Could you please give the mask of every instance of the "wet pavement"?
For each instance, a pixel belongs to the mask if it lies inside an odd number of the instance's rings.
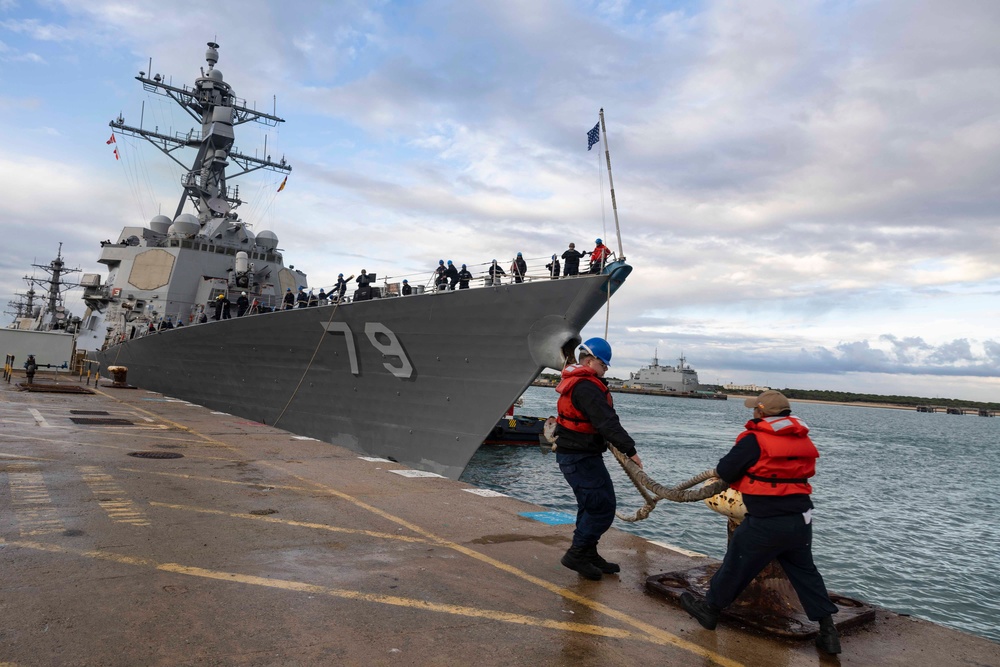
[[[681,610],[644,590],[648,576],[706,565],[708,561],[614,529],[602,540],[602,554],[622,564],[622,573],[591,582],[558,564],[570,541],[572,525],[551,525],[521,515],[546,509],[383,461],[362,459],[354,452],[139,389],[100,388],[92,395],[17,391],[18,375],[0,393],[0,665],[605,665],[1000,665],[1000,644],[879,609],[875,623],[845,633],[840,659],[821,656],[811,642],[772,638],[724,624],[707,632]],[[77,380],[63,377],[57,381],[79,387]]]

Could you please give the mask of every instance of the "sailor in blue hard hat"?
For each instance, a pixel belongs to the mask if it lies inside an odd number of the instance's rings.
[[[439,264],[434,271],[434,279],[435,289],[442,290],[446,288],[448,283],[447,268],[445,267],[444,260],[439,260]]]
[[[501,285],[500,276],[506,275],[505,271],[499,265],[496,259],[493,259],[491,264],[487,272],[489,277],[487,283],[489,285]]]
[[[621,570],[617,564],[606,561],[597,551],[598,541],[611,526],[615,516],[616,498],[613,484],[603,460],[603,454],[610,443],[641,467],[634,440],[622,426],[613,405],[612,397],[604,377],[612,359],[612,348],[605,339],[596,337],[585,341],[578,347],[579,361],[565,366],[557,391],[557,424],[555,430],[555,449],[560,470],[571,487],[577,500],[578,510],[572,545],[562,558],[560,563],[588,579],[599,580],[603,574],[614,574]]]
[[[412,294],[412,288],[409,284],[407,279],[402,279],[401,295],[407,296]]]
[[[550,278],[555,279],[559,277],[560,273],[560,265],[557,254],[553,254],[549,263],[544,267],[550,272]]]
[[[595,247],[591,254],[590,263],[591,261],[590,273],[600,273],[603,269],[609,258],[611,253],[610,249],[605,246],[600,238],[595,239]]]
[[[445,274],[449,281],[448,289],[454,290],[459,280],[459,271],[453,264],[452,260],[448,260]]]
[[[473,275],[467,268],[466,264],[462,264],[461,269],[458,274],[459,289],[469,289],[469,283],[472,279]]]
[[[526,275],[527,269],[526,263],[522,256],[522,252],[518,252],[514,261],[511,267],[511,273],[514,277],[515,283],[522,283],[525,275]]]

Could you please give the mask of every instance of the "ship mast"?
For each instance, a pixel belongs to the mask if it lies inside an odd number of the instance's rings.
[[[47,300],[45,308],[34,328],[40,330],[64,328],[66,315],[62,293],[67,290],[79,286],[79,284],[65,281],[64,276],[74,273],[78,273],[81,269],[67,269],[61,255],[61,242],[59,248],[56,258],[46,265],[36,264],[31,265],[48,273],[48,278],[38,278],[25,276],[24,278],[30,285],[42,287],[47,293]],[[34,290],[29,290],[27,302],[28,311],[27,316],[31,316],[32,300],[35,294]]]
[[[618,255],[618,259],[624,261],[625,259],[623,249],[617,208],[611,168],[610,154],[608,145],[605,121],[603,108],[601,108],[599,113],[602,132],[603,134],[609,182],[618,245],[619,250]]]
[[[285,120],[276,116],[248,107],[245,101],[236,97],[230,85],[224,82],[221,71],[214,68],[219,59],[218,44],[209,41],[206,56],[208,67],[196,81],[194,87],[168,85],[158,73],[149,78],[146,72],[140,72],[136,79],[142,83],[145,90],[171,98],[201,125],[201,130],[171,135],[126,124],[121,116],[110,123],[113,132],[146,139],[184,169],[186,173],[182,178],[183,191],[173,218],[182,213],[186,200],[191,201],[203,226],[213,219],[220,223],[238,220],[238,216],[232,211],[242,204],[237,187],[228,188],[226,170],[232,160],[243,170],[229,176],[234,178],[261,169],[288,174],[292,168],[283,157],[274,163],[267,154],[262,159],[234,151],[234,126],[251,121],[274,127]],[[198,148],[197,154],[191,165],[185,165],[174,154],[179,148]],[[204,229],[210,234],[213,229]]]

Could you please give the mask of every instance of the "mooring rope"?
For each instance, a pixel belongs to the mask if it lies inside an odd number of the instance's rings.
[[[616,516],[623,521],[632,522],[646,519],[659,501],[665,499],[677,502],[695,502],[709,498],[727,489],[729,484],[719,478],[715,469],[710,469],[672,487],[667,487],[655,481],[631,459],[609,443],[609,448],[644,499],[646,503],[632,515],[626,515],[616,511]],[[695,485],[714,478],[716,480],[696,489],[690,489]]]

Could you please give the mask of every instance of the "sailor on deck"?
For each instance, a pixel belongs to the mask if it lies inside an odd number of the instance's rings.
[[[334,287],[334,290],[337,294],[337,300],[342,301],[346,293],[347,289],[347,282],[344,278],[343,273],[338,274],[338,279]]]
[[[564,276],[578,275],[579,271],[579,265],[580,259],[586,254],[576,250],[574,243],[569,243],[568,249],[561,256],[564,261]]]
[[[511,266],[511,274],[513,275],[515,283],[522,283],[527,271],[526,263],[521,252],[518,252]]]
[[[249,300],[246,292],[242,291],[236,302],[237,308],[237,317],[241,317],[245,315],[249,307]]]
[[[606,263],[611,254],[610,249],[604,245],[602,239],[598,238],[595,241],[595,247],[591,254],[591,258],[590,273],[599,273],[603,270]]]
[[[466,264],[462,264],[462,268],[458,273],[459,289],[469,289],[469,282],[473,279],[473,275],[467,268]]]
[[[289,310],[294,308],[295,302],[295,295],[292,293],[291,288],[286,288],[286,292],[283,298],[283,310]]]

